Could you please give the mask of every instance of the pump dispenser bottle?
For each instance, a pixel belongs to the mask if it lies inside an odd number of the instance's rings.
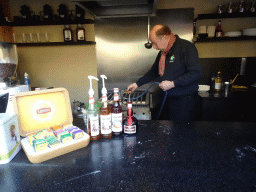
[[[100,109],[100,124],[101,136],[104,138],[111,138],[112,134],[111,121],[111,109],[108,105],[107,94],[107,89],[105,87],[104,79],[106,79],[108,78],[104,75],[99,76],[102,78],[103,87],[101,93],[102,91],[102,105]]]
[[[98,81],[99,79],[95,77],[91,76],[88,76],[88,77],[90,81],[89,98],[89,106],[87,112],[87,120],[88,126],[87,124],[88,133],[90,136],[90,140],[95,140],[99,139],[100,134],[99,127],[99,114],[97,108],[95,107],[94,100],[94,92],[92,88],[92,81],[93,79]]]

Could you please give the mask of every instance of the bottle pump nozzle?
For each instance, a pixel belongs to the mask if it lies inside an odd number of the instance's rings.
[[[102,95],[107,95],[107,89],[105,87],[104,79],[106,79],[108,78],[104,75],[100,75],[101,79],[102,77],[103,87],[101,93],[102,91]]]
[[[89,95],[91,97],[93,97],[94,93],[93,89],[92,88],[92,79],[94,79],[98,81],[99,81],[99,79],[93,76],[88,76],[89,80],[90,80],[90,84]]]

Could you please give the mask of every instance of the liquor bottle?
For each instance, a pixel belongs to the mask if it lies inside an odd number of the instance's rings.
[[[100,124],[101,136],[104,138],[111,138],[112,134],[111,123],[111,109],[108,105],[107,95],[107,91],[104,84],[104,79],[108,79],[107,78],[105,75],[101,75],[102,81],[103,81],[102,96],[102,105],[100,109]]]
[[[66,25],[64,29],[63,30],[64,40],[65,42],[69,42],[73,41],[72,35],[72,31],[70,27],[70,25]]]
[[[86,40],[85,37],[85,30],[82,26],[81,24],[78,24],[76,29],[76,33],[77,41],[85,41]]]
[[[215,29],[215,37],[222,37],[223,36],[223,32],[221,24],[221,19],[220,21],[219,19],[218,24]]]
[[[89,90],[89,106],[87,112],[87,125],[88,131],[90,138],[90,140],[95,140],[99,139],[100,135],[99,126],[99,112],[95,106],[94,101],[94,92],[92,88],[92,85],[91,80],[93,79],[97,80],[99,79],[92,76],[88,76],[88,77],[90,80],[90,86],[91,88]]]
[[[251,3],[250,12],[254,13],[255,11],[255,2],[253,2]]]
[[[222,89],[222,83],[221,72],[218,72],[217,77],[215,79],[215,92],[220,93]]]
[[[240,2],[239,8],[239,12],[241,12],[241,13],[245,11],[244,8],[244,1],[242,0]]]
[[[122,132],[122,108],[119,102],[119,90],[118,88],[114,88],[114,103],[112,107],[111,108],[112,127],[112,133],[115,135],[120,135]]]
[[[127,116],[123,121],[123,132],[126,134],[135,134],[138,130],[137,131],[138,127],[138,123],[137,119],[133,116],[132,103],[129,99],[129,102],[127,104]]]

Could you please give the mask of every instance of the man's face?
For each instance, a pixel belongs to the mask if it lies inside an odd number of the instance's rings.
[[[154,49],[159,50],[163,50],[167,48],[168,42],[166,38],[166,36],[161,36],[159,37],[154,34],[151,34],[149,39],[152,44]]]

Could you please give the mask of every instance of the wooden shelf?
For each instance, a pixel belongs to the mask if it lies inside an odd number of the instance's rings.
[[[1,25],[10,26],[14,26],[12,27],[19,26],[37,26],[54,25],[63,25],[70,24],[70,25],[74,24],[78,24],[78,22],[76,21],[70,20],[66,22],[56,21],[51,22],[35,21],[28,21],[21,18],[20,17],[19,21],[11,22],[6,22]],[[87,19],[86,18],[83,22],[79,22],[79,24],[94,24],[95,22],[95,20]]]
[[[17,46],[23,47],[26,46],[56,46],[71,45],[94,45],[97,43],[93,41],[85,41],[83,42],[48,42],[32,43],[17,43]]]
[[[216,38],[217,37],[210,38],[197,38],[197,41],[196,39],[195,43],[206,42],[219,42],[234,41],[239,41],[252,40],[256,40],[256,36],[242,36],[238,37],[226,37]]]
[[[254,13],[248,12],[238,13],[240,12],[236,12],[232,13],[228,13],[216,14],[218,13],[210,14],[199,14],[197,18],[196,17],[195,21],[199,20],[214,19],[229,18],[233,18],[250,17],[256,17],[256,12]]]

